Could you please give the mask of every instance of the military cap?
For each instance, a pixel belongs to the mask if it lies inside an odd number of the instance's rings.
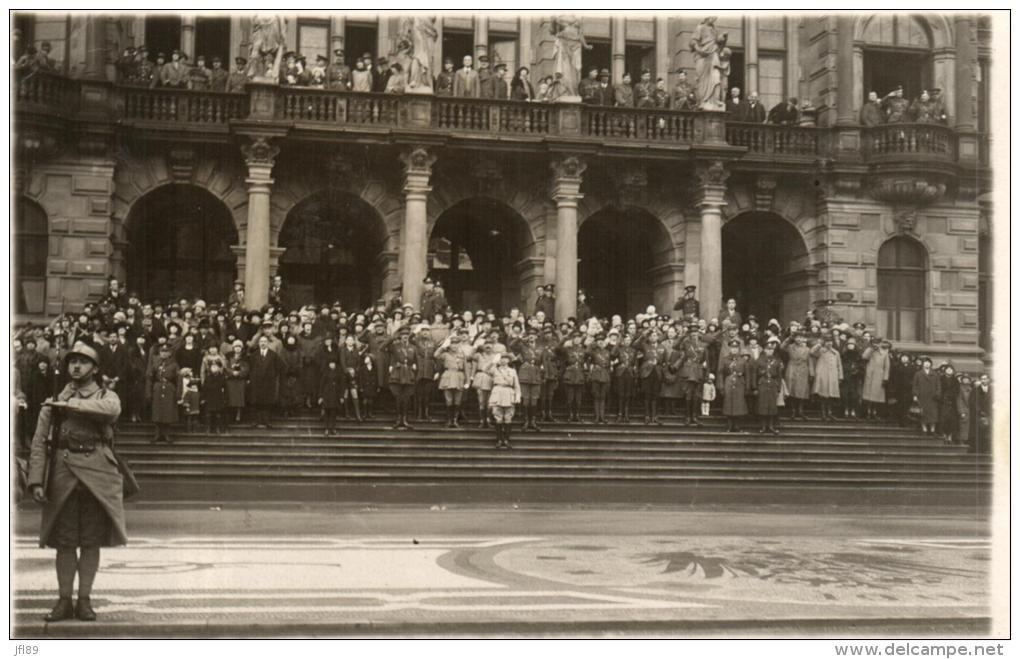
[[[739,347],[741,342],[737,339],[733,339],[728,342],[728,346],[731,347]]]
[[[320,54],[316,56],[316,61],[328,62],[328,58],[324,54]]]
[[[400,326],[397,331],[398,334],[406,334],[410,332],[410,331],[407,325],[406,324]]]
[[[214,56],[211,61],[214,63],[216,63],[218,62],[222,63],[222,59],[218,56]]]
[[[601,69],[599,73],[599,77],[604,77],[608,78],[610,75],[609,69],[605,68]]]
[[[862,330],[866,329],[866,324],[863,322],[860,321],[853,323],[852,328]]]
[[[385,57],[381,57],[376,60],[377,65],[387,65],[389,60]]]
[[[333,50],[333,54],[338,56],[342,56],[346,53],[345,52],[343,48],[337,48]]]
[[[246,58],[238,56],[234,58],[235,65],[236,64],[241,65],[245,65],[247,62]],[[243,288],[243,282],[235,282],[235,286],[240,283]]]
[[[489,57],[487,55],[483,54],[478,57],[478,61],[481,62],[487,62],[489,61]]]
[[[504,70],[504,72],[507,68],[507,65],[502,62],[495,64],[494,69],[495,71]]]
[[[685,292],[690,292],[696,290],[697,287],[694,285],[688,285],[684,288]]]

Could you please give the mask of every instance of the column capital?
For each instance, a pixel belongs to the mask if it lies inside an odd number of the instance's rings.
[[[587,163],[583,158],[576,156],[567,156],[553,160],[550,165],[554,175],[551,186],[550,196],[559,204],[579,201],[583,196],[580,192],[583,174],[587,168]]]
[[[241,151],[249,170],[250,177],[271,182],[270,175],[276,159],[280,151],[280,147],[269,138],[264,136],[254,136],[248,138],[249,142],[241,145]]]
[[[413,146],[402,152],[399,157],[403,164],[405,177],[404,186],[404,193],[423,193],[431,190],[429,183],[434,165],[437,159],[435,153],[422,146]]]
[[[730,172],[721,160],[713,161],[699,161],[696,165],[695,172],[698,182],[695,198],[695,205],[700,208],[707,205],[716,206],[721,206],[725,204],[726,182],[730,176]]]

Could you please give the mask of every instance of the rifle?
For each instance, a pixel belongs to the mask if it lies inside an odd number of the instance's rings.
[[[51,418],[50,429],[45,444],[45,455],[42,482],[41,485],[44,495],[48,492],[48,486],[50,478],[55,466],[56,458],[56,451],[59,435],[60,428],[63,421],[63,414],[60,409],[50,407]]]

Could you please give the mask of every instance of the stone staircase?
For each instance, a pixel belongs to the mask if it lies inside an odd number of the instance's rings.
[[[375,502],[407,502],[710,503],[851,503],[980,505],[989,499],[992,479],[991,457],[969,455],[964,447],[946,445],[916,431],[887,424],[852,421],[784,421],[780,436],[760,435],[751,420],[741,434],[726,433],[722,418],[708,418],[702,428],[687,428],[676,418],[663,417],[664,425],[560,423],[543,424],[542,432],[522,431],[516,423],[510,452],[494,449],[494,431],[477,429],[470,421],[458,429],[446,429],[440,421],[414,423],[415,431],[392,431],[390,417],[363,422],[340,421],[340,437],[324,437],[319,416],[312,414],[277,420],[271,429],[253,429],[250,424],[232,425],[227,436],[176,430],[173,444],[151,444],[152,428],[149,424],[121,424],[118,451],[129,460],[143,488],[140,501],[221,500]]]

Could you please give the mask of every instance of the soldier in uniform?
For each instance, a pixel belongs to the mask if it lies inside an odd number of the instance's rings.
[[[631,83],[631,77],[629,73],[624,73],[622,77],[621,83],[613,86],[613,105],[617,107],[634,107],[634,90]]]
[[[394,397],[396,404],[396,422],[392,429],[414,429],[407,422],[407,416],[410,399],[414,392],[417,374],[417,353],[414,346],[409,343],[409,328],[405,325],[397,329],[397,338],[389,343],[386,349],[388,360],[389,388]]]
[[[430,405],[438,374],[436,368],[434,356],[436,346],[428,325],[423,323],[416,326],[414,344],[417,356],[417,379],[415,393],[416,420],[421,421],[431,421]]]
[[[160,346],[156,358],[150,363],[146,376],[151,407],[152,422],[155,426],[152,444],[164,439],[167,443],[173,443],[166,431],[168,426],[178,421],[177,395],[177,386],[179,371],[179,367],[173,356],[173,350],[168,343]]]
[[[644,400],[644,423],[662,425],[658,418],[658,400],[661,392],[662,376],[660,363],[664,350],[660,345],[657,330],[652,330],[645,334],[641,335],[635,343],[637,348],[639,364],[638,370],[639,388]]]
[[[517,342],[514,352],[518,365],[518,378],[521,388],[521,399],[524,409],[524,422],[523,429],[541,430],[536,421],[536,410],[541,393],[543,382],[543,375],[541,361],[541,352],[536,346],[537,336],[535,330],[530,329],[525,337],[523,343]]]
[[[535,313],[543,312],[546,320],[554,320],[555,312],[555,298],[553,294],[554,288],[554,284],[547,284],[549,285],[536,287],[536,291],[538,295],[535,304]]]
[[[581,98],[582,103],[589,104],[597,104],[595,101],[595,91],[599,84],[598,79],[599,69],[596,65],[589,68],[587,78],[581,80],[578,85],[578,93]]]
[[[652,107],[660,109],[666,109],[670,108],[670,96],[666,88],[666,81],[662,78],[657,78],[654,89],[651,96]]]
[[[739,339],[734,338],[729,341],[728,346],[730,350],[725,357],[720,369],[724,376],[723,385],[723,413],[727,418],[727,432],[739,432],[738,419],[748,413],[746,394],[749,386],[750,374],[749,362],[745,360],[740,352],[741,346]]]
[[[578,323],[584,323],[593,316],[590,308],[586,301],[586,292],[582,289],[578,289],[577,302],[576,319]]]
[[[634,391],[634,386],[637,376],[636,366],[637,362],[637,352],[632,346],[632,337],[626,333],[621,339],[620,345],[611,349],[611,362],[613,369],[612,388],[617,398],[618,410],[616,422],[630,423],[629,410]]]
[[[553,399],[560,382],[561,372],[560,374],[561,365],[558,350],[558,342],[552,329],[548,327],[543,330],[543,344],[540,348],[541,371],[543,375],[542,394],[543,421],[554,422],[553,411]]]
[[[439,362],[442,368],[442,372],[439,380],[439,389],[443,392],[447,413],[447,427],[455,428],[459,427],[457,418],[462,402],[464,390],[468,388],[469,384],[467,377],[467,354],[462,344],[462,334],[455,332],[447,336],[435,351],[434,356]]]
[[[210,90],[214,92],[225,92],[227,87],[228,73],[222,67],[222,59],[217,56],[212,58],[212,68],[208,74]]]
[[[515,405],[521,403],[522,393],[517,373],[514,368],[510,365],[511,355],[505,352],[500,354],[497,363],[489,367],[489,375],[492,381],[492,391],[488,401],[497,435],[497,448],[511,448],[510,442],[511,426]]]
[[[881,103],[885,116],[885,123],[901,123],[910,121],[909,112],[910,104],[908,100],[903,97],[903,87],[899,86],[890,92],[883,98]]]
[[[100,547],[127,544],[123,498],[123,480],[113,448],[113,425],[120,415],[121,405],[116,394],[99,386],[99,356],[91,346],[78,341],[65,357],[64,370],[71,380],[56,397],[44,400],[32,442],[27,486],[34,500],[44,505],[39,539],[40,547],[55,547],[59,600],[44,620],[53,622],[74,618],[84,621],[96,620],[96,615],[91,604],[91,592],[100,562]],[[78,601],[72,605],[73,586],[76,574],[78,578]]]
[[[434,93],[439,96],[452,96],[454,85],[454,63],[453,59],[449,57],[445,57],[443,61],[443,69],[436,77]]]
[[[236,57],[234,61],[234,67],[228,75],[226,92],[231,93],[243,93],[248,80],[245,72],[247,64],[247,60],[243,57]],[[243,284],[242,284],[240,300],[235,301],[238,304],[243,304]]]
[[[634,85],[633,92],[635,107],[642,108],[651,108],[656,106],[653,97],[655,89],[655,85],[651,80],[651,72],[647,69],[642,69],[639,82]]]
[[[687,83],[687,72],[683,69],[678,69],[676,72],[678,80],[673,92],[672,102],[671,107],[676,110],[683,110],[688,111],[696,109],[697,104],[692,87]]]
[[[568,421],[581,421],[581,409],[583,402],[583,393],[586,380],[587,356],[585,350],[580,344],[581,340],[580,335],[573,335],[564,341],[561,351],[565,366],[562,381],[566,388],[566,398],[568,414]]]
[[[205,59],[204,55],[199,55],[195,64],[188,72],[187,77],[189,89],[197,91],[205,91],[209,89],[210,79],[210,73],[206,65]]]
[[[753,391],[756,395],[756,413],[761,419],[761,427],[758,434],[764,434],[767,430],[776,435],[780,434],[776,424],[776,418],[778,414],[777,398],[781,390],[782,368],[782,361],[776,354],[776,349],[779,343],[777,339],[772,338],[766,343],[763,354],[755,361],[751,362],[753,370]]]
[[[596,343],[589,348],[587,358],[590,366],[589,377],[592,392],[594,412],[594,423],[608,424],[605,415],[605,408],[611,377],[612,359],[607,344],[605,335],[600,334],[596,339]]]
[[[688,321],[697,320],[700,314],[700,306],[698,301],[695,297],[696,286],[692,285],[685,286],[685,296],[680,300],[678,300],[674,306],[674,310],[680,311],[684,320]]]
[[[702,425],[698,419],[701,401],[702,387],[707,371],[707,347],[700,333],[698,324],[694,322],[688,325],[689,332],[681,344],[681,366],[679,376],[683,386],[683,391],[686,402],[686,417],[685,424],[696,426]]]
[[[494,72],[490,67],[489,57],[484,54],[478,57],[477,79],[478,81],[478,93],[476,96],[483,98],[492,98],[493,90],[492,80],[495,76]]]
[[[327,67],[326,74],[326,88],[332,90],[350,90],[352,85],[351,78],[351,69],[344,63],[344,50],[340,48],[334,49],[334,62]]]

